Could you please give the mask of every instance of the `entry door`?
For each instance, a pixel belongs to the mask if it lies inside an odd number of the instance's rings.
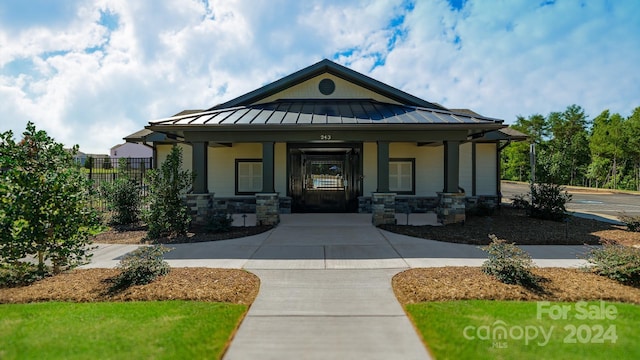
[[[292,212],[356,212],[358,208],[358,197],[362,194],[361,163],[360,155],[361,147],[351,146],[338,149],[328,149],[291,146],[289,150],[289,190],[288,194],[292,199]]]
[[[306,212],[345,212],[347,209],[347,190],[349,182],[346,159],[345,154],[302,154],[303,166],[303,177],[304,181],[302,193]]]

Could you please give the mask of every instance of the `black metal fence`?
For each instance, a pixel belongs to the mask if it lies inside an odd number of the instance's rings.
[[[131,179],[140,185],[141,195],[144,200],[148,194],[148,185],[146,182],[146,172],[153,168],[153,158],[120,158],[98,157],[88,157],[77,160],[83,171],[92,182],[98,194],[92,201],[92,206],[99,211],[107,211],[107,204],[104,195],[99,191],[105,183],[110,183],[115,181],[121,173],[125,174]]]

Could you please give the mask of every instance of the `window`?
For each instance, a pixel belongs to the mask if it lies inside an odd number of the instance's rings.
[[[262,159],[236,159],[236,195],[247,195],[262,191]]]
[[[415,194],[415,180],[414,176],[415,170],[415,159],[390,159],[389,166],[389,190],[401,194]]]

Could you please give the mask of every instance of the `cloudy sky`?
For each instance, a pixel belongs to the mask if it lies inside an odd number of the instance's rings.
[[[364,0],[360,1],[306,0],[231,1],[205,0],[1,0],[0,5],[0,130],[22,134],[29,119],[65,145],[79,144],[84,153],[108,153],[110,147],[121,142],[123,137],[140,129],[151,120],[170,116],[184,109],[204,109],[233,98],[327,58],[424,99],[452,108],[466,108],[513,123],[515,116],[564,110],[570,104],[579,104],[592,119],[605,109],[627,116],[640,104],[640,1],[634,0]]]

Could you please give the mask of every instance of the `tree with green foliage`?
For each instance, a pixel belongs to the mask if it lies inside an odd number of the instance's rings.
[[[38,131],[33,123],[28,122],[22,141],[15,142],[11,130],[0,134],[0,250],[1,262],[18,264],[24,258],[33,257],[37,258],[39,271],[44,274],[47,270],[44,261],[51,260],[54,272],[83,263],[89,256],[90,234],[100,226],[100,219],[90,206],[91,183],[76,165],[73,159],[79,147],[74,147],[71,152],[65,150],[62,144],[57,143],[42,130]]]
[[[159,170],[155,169],[148,171],[148,179],[150,187],[149,200],[149,210],[146,217],[148,226],[148,237],[151,239],[156,239],[163,236],[176,236],[185,235],[189,227],[191,219],[190,215],[182,197],[192,185],[194,178],[193,173],[188,170],[182,170],[182,149],[177,146],[173,146],[169,154]]]
[[[640,107],[637,107],[627,119],[623,128],[625,134],[627,154],[631,163],[631,173],[630,177],[633,181],[633,189],[640,192]]]
[[[503,171],[503,178],[512,180],[525,181],[530,178],[530,145],[533,144],[539,145],[544,143],[549,131],[549,126],[544,116],[537,114],[527,117],[518,116],[515,123],[511,127],[529,136],[526,141],[513,143],[502,151]]]
[[[117,177],[115,181],[109,182],[104,182],[101,189],[107,200],[109,209],[114,212],[110,222],[115,225],[123,225],[134,224],[140,220],[141,206],[141,191],[139,183],[130,177],[128,169],[129,163],[129,159],[125,158],[120,158],[118,162]]]
[[[549,183],[575,185],[583,184],[590,160],[590,156],[587,130],[589,123],[583,109],[577,105],[571,105],[563,112],[552,112],[547,119],[549,126],[551,139],[543,144],[540,148],[536,172],[540,181]]]
[[[604,186],[617,189],[621,171],[620,166],[620,161],[623,156],[627,141],[626,134],[623,127],[624,119],[618,113],[610,114],[609,110],[605,110],[598,116],[594,120],[589,145],[591,152],[592,159],[592,164],[600,164],[600,168],[607,166],[608,168],[605,174],[605,178],[600,177],[603,175],[602,171],[593,175],[600,175],[595,179]]]

